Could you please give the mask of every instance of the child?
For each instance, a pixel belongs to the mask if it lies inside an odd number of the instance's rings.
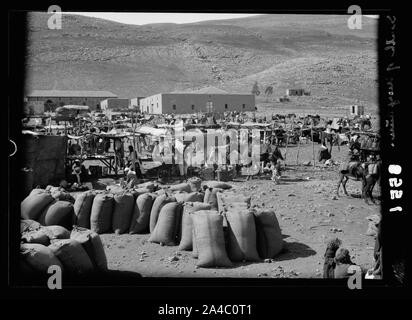
[[[272,181],[273,181],[277,184],[279,181],[281,174],[281,160],[285,160],[284,159],[280,151],[277,146],[276,146],[272,153],[270,160],[271,161],[272,173]]]
[[[72,168],[72,174],[76,176],[77,182],[80,187],[81,185],[81,180],[82,168],[80,161],[81,160],[75,160],[73,165]]]
[[[341,240],[337,238],[336,238],[329,241],[324,255],[323,277],[324,278],[333,279],[334,277],[334,271],[336,266],[335,257],[336,252],[339,248],[341,244]]]
[[[273,181],[277,184],[278,184],[281,176],[281,160],[277,158],[276,163],[272,164],[272,181]]]

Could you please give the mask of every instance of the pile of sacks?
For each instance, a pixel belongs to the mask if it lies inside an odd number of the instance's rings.
[[[283,249],[283,241],[280,228],[274,211],[258,211],[250,209],[250,198],[219,188],[210,188],[210,197],[205,199],[204,203],[185,203],[182,220],[182,235],[179,246],[179,250],[192,250],[194,257],[198,259],[197,267],[230,267],[235,262],[251,261],[255,262],[264,259],[271,259],[278,255]]]
[[[250,197],[229,191],[231,185],[221,182],[209,181],[203,183],[204,196],[202,201],[193,201],[194,199],[187,201],[176,200],[179,193],[184,193],[183,188],[189,188],[183,184],[172,186],[179,189],[178,193],[174,193],[172,197],[165,194],[156,198],[152,207],[150,218],[150,236],[149,241],[163,245],[173,246],[178,245],[179,250],[193,251],[193,257],[198,259],[197,267],[231,267],[233,262],[252,261],[259,261],[265,259],[271,259],[278,255],[283,249],[283,241],[280,227],[274,211],[258,211],[250,209]]]
[[[117,234],[131,233],[129,234],[152,232],[160,214],[160,210],[167,202],[175,202],[174,206],[170,205],[166,209],[178,212],[183,203],[190,202],[203,201],[205,194],[202,189],[201,179],[189,179],[188,182],[162,188],[157,184],[150,182],[145,183],[130,189],[115,185],[109,187],[102,191],[91,190],[77,194],[74,198],[68,193],[59,188],[51,187],[44,189],[35,189],[21,202],[21,218],[37,221],[44,226],[61,226],[69,230],[75,225],[79,227],[86,228],[98,234],[113,232]]]
[[[75,199],[70,194],[59,188],[50,186],[45,189],[33,189],[29,195],[21,202],[21,218],[38,221],[41,225],[48,226],[59,225],[69,230],[73,224],[74,212],[73,208],[74,208]]]
[[[200,179],[195,181],[192,179],[186,183],[182,183],[163,190],[159,196],[154,200],[150,212],[149,231],[151,234],[148,241],[164,245],[171,246],[180,245],[182,249],[185,245],[185,225],[190,222],[185,216],[190,212],[200,210],[217,209],[217,193],[225,188],[228,189],[232,187],[224,182],[210,181],[201,183]]]
[[[88,191],[78,194],[74,202],[55,199],[49,190],[35,190],[22,203],[22,218],[36,220],[45,226],[56,225],[88,229],[95,234],[109,233],[150,234],[148,241],[168,246],[179,246],[179,250],[192,250],[194,258],[198,258],[197,267],[227,267],[238,261],[257,261],[274,258],[283,249],[283,241],[278,221],[273,211],[258,211],[250,209],[250,197],[231,191],[231,185],[224,182],[214,181],[202,181],[198,178],[191,178],[187,182],[169,186],[160,186],[150,182],[138,185],[136,189],[125,189],[119,186],[112,186],[104,191]]]
[[[48,268],[53,265],[61,268],[62,274],[73,275],[83,275],[95,272],[102,272],[107,271],[107,261],[105,253],[100,237],[95,233],[90,230],[76,226],[70,231],[61,226],[43,226],[39,223],[33,220],[21,220],[21,229],[20,262],[23,275],[47,274]]]

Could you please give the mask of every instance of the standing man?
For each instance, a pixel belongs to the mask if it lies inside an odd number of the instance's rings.
[[[281,176],[281,162],[279,161],[284,160],[284,159],[280,151],[277,146],[276,146],[272,153],[270,158],[272,169],[272,178],[271,178],[276,184],[278,183]]]
[[[366,203],[368,203],[367,197],[369,197],[374,204],[375,202],[374,198],[373,200],[372,192],[375,185],[379,178],[379,164],[378,162],[373,155],[369,155],[366,164],[366,168],[367,172],[365,178],[363,193],[364,197]]]
[[[87,171],[86,169],[79,159],[76,159],[73,164],[72,169],[73,170],[72,173],[76,178],[76,183],[77,181],[78,186],[81,186],[83,179],[84,177],[85,179],[86,171]]]
[[[129,154],[127,160],[127,165],[130,170],[134,172],[135,172],[137,177],[141,177],[142,174],[140,166],[139,159],[137,153],[134,149],[132,145],[129,145],[128,150],[129,148]]]
[[[124,168],[124,146],[123,141],[119,138],[115,138],[114,141],[114,145],[115,157],[117,164],[118,167],[122,169]]]

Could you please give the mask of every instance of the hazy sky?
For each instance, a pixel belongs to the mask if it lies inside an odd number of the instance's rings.
[[[225,19],[240,18],[252,16],[256,16],[258,14],[237,14],[203,13],[121,13],[95,12],[89,13],[83,12],[76,12],[76,14],[105,19],[127,24],[139,25],[157,23],[190,23],[202,21]]]

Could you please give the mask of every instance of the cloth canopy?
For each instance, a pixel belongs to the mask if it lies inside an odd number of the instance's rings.
[[[150,127],[148,126],[142,126],[136,130],[136,133],[141,134],[151,135],[158,136],[162,136],[166,135],[167,131],[166,129]]]
[[[59,112],[64,110],[77,111],[88,111],[90,110],[89,106],[79,105],[67,105],[60,107],[56,108],[56,112]]]

